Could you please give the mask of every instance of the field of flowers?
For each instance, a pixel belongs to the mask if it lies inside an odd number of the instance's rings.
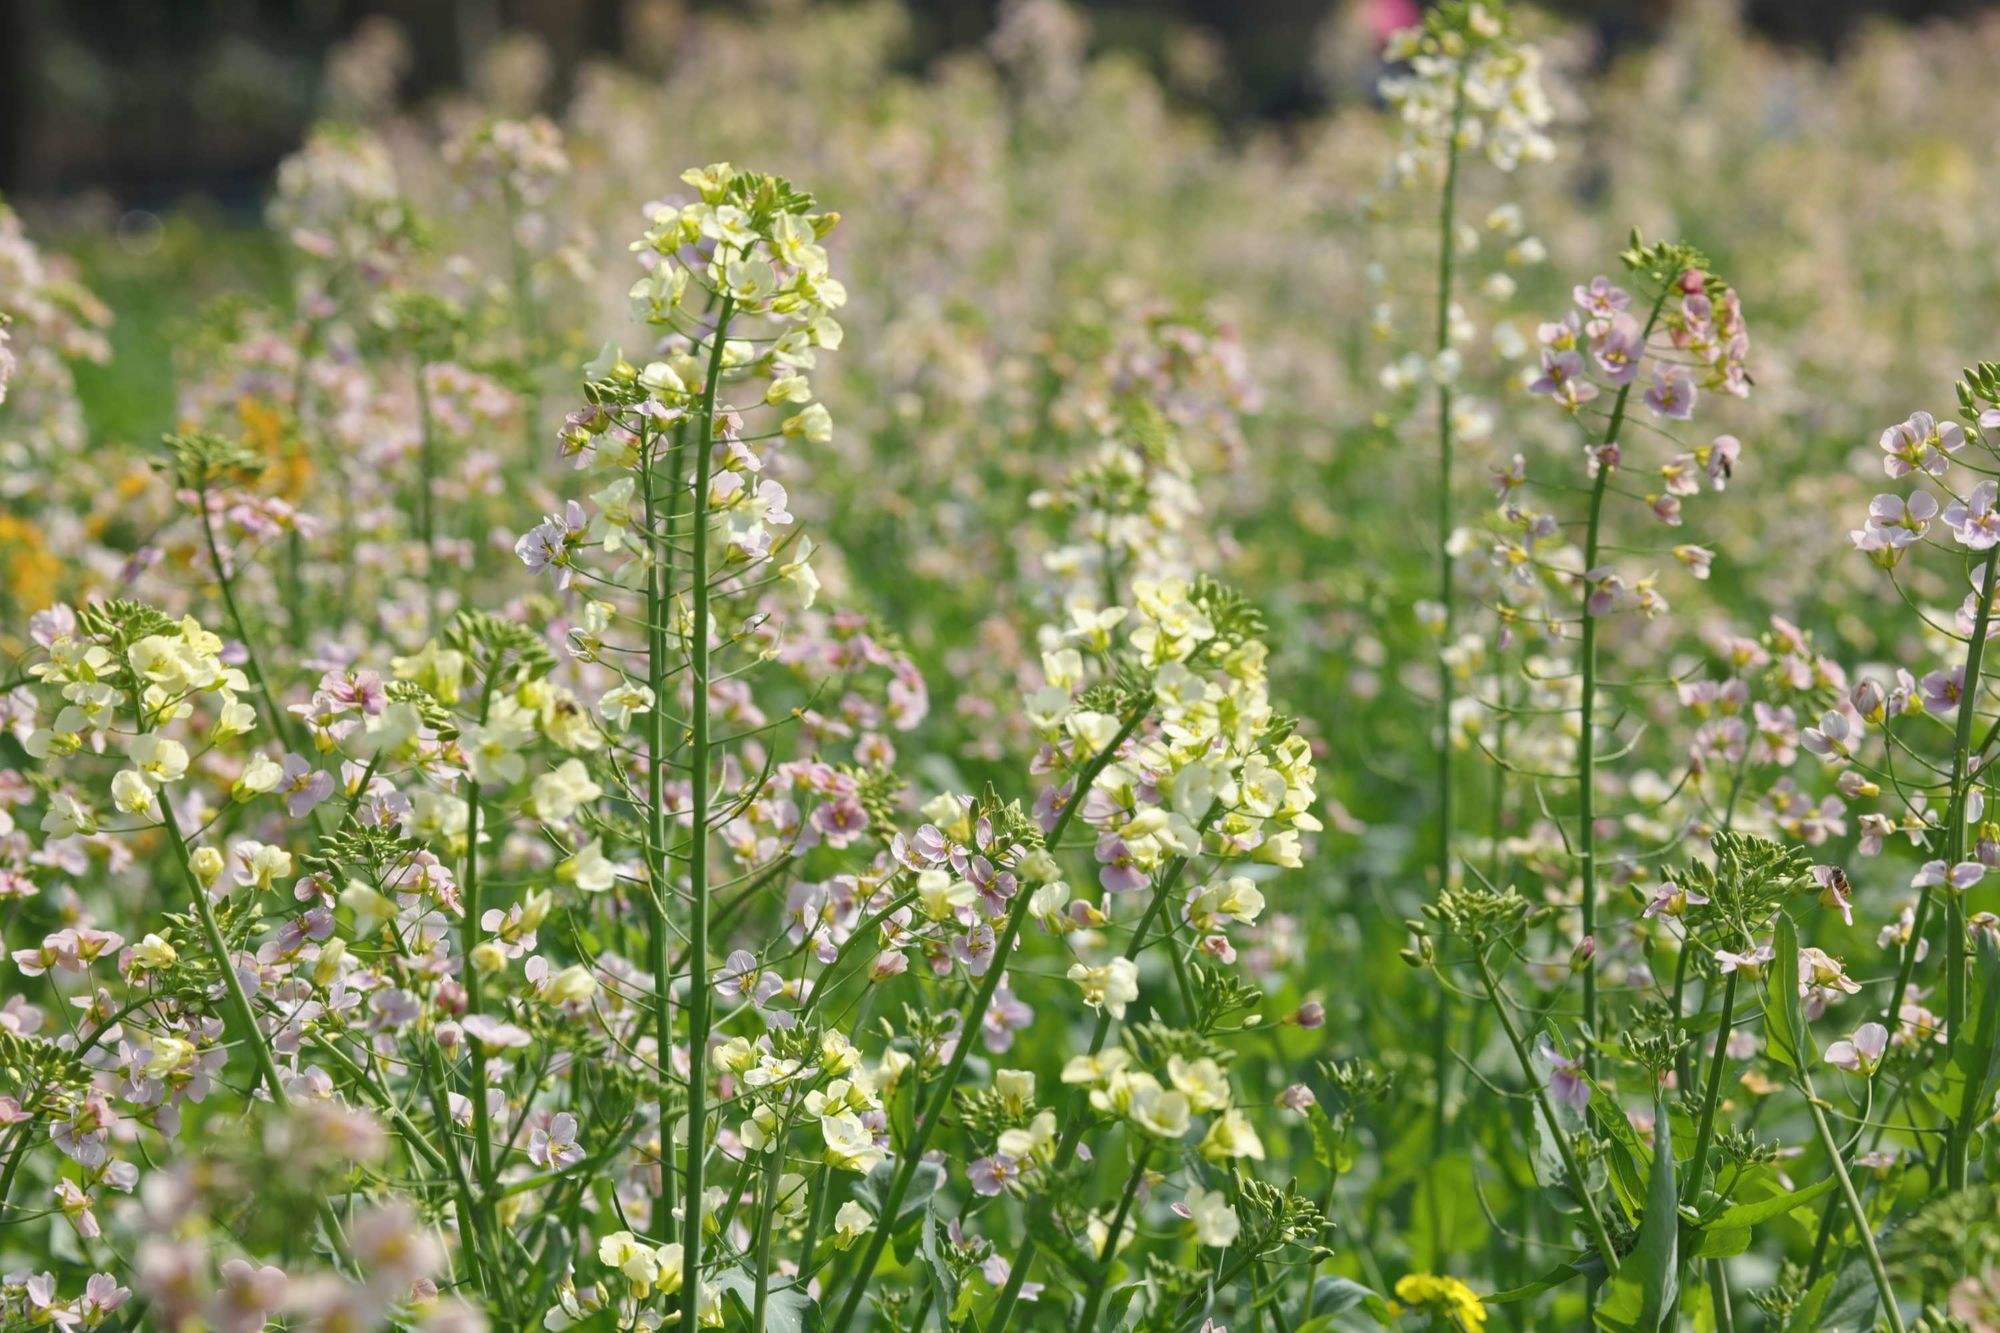
[[[1225,126],[1198,109],[1199,44],[1156,75],[1054,0],[1011,0],[984,48],[906,69],[903,8],[878,1],[735,16],[660,8],[558,102],[525,38],[496,45],[468,92],[408,111],[388,94],[402,39],[368,26],[328,65],[327,120],[278,171],[262,230],[177,214],[142,232],[0,203],[0,1328],[969,1330],[2000,1329],[2000,817],[1985,818],[2000,721],[1994,663],[2000,357],[2000,20],[1871,33],[1835,65],[1761,46],[1719,1],[1685,6],[1661,43],[1599,66],[1583,36],[1536,10],[1453,0],[1389,42],[1335,27],[1319,56],[1344,110],[1287,125]]]

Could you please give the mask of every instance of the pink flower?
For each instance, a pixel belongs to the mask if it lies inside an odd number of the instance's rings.
[[[1593,340],[1592,355],[1610,383],[1622,386],[1637,378],[1645,349],[1640,327],[1630,316],[1621,314],[1610,320],[1601,336]]]
[[[1828,1046],[1823,1057],[1826,1063],[1853,1072],[1865,1075],[1871,1074],[1878,1065],[1887,1048],[1889,1036],[1886,1026],[1877,1022],[1867,1022],[1858,1027],[1850,1038],[1837,1041]]]
[[[1548,1077],[1549,1091],[1556,1101],[1578,1112],[1583,1111],[1591,1098],[1591,1086],[1584,1075],[1582,1062],[1564,1055],[1555,1049],[1545,1033],[1541,1038],[1537,1053],[1540,1061],[1547,1064],[1550,1071]]]
[[[1740,971],[1747,976],[1755,977],[1763,966],[1774,960],[1775,954],[1771,946],[1763,945],[1746,952],[1734,952],[1718,949],[1714,951],[1714,957],[1722,973],[1727,974]]]
[[[1965,440],[1963,429],[1955,423],[1947,422],[1940,425],[1931,413],[1918,411],[1902,422],[1883,430],[1878,444],[1885,454],[1884,471],[1893,479],[1918,471],[1935,476],[1942,476],[1948,467],[1947,455],[1963,447]]]
[[[1655,414],[1669,419],[1684,420],[1691,417],[1696,399],[1696,389],[1692,377],[1683,368],[1662,366],[1656,370],[1653,385],[1644,395],[1644,401]]]
[[[1586,286],[1578,283],[1573,289],[1573,298],[1577,306],[1594,319],[1611,319],[1627,308],[1631,301],[1630,294],[1617,286],[1604,276],[1599,274]]]
[[[1542,374],[1528,385],[1529,392],[1550,397],[1567,409],[1574,409],[1598,396],[1599,389],[1584,376],[1584,364],[1581,355],[1574,351],[1557,351],[1545,349],[1541,355]]]
[[[2000,515],[1995,512],[1996,494],[2000,494],[2000,486],[1988,479],[1975,487],[1968,501],[1953,500],[1943,510],[1943,519],[1961,545],[1973,550],[1990,550],[2000,539]]]

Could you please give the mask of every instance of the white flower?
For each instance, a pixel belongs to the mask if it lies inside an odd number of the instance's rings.
[[[842,1205],[835,1215],[834,1224],[834,1243],[837,1249],[846,1249],[871,1227],[874,1220],[871,1214],[858,1202],[850,1200]]]
[[[1067,978],[1081,987],[1086,1004],[1095,1009],[1104,1009],[1116,1018],[1123,1018],[1127,1004],[1138,997],[1138,971],[1135,961],[1125,958],[1118,958],[1105,965],[1092,967],[1079,963],[1069,967]]]
[[[860,1118],[851,1111],[821,1118],[821,1129],[826,1148],[826,1161],[837,1169],[849,1170],[865,1175],[887,1156],[886,1152],[878,1146]]]
[[[1200,1245],[1225,1249],[1236,1240],[1241,1228],[1240,1220],[1227,1198],[1221,1191],[1211,1191],[1198,1185],[1191,1187],[1183,1203],[1175,1209],[1193,1222],[1197,1241]]]
[[[602,789],[592,779],[581,760],[572,758],[565,761],[554,770],[540,774],[532,781],[529,806],[534,816],[547,823],[561,823],[572,817],[578,808],[602,795]]]

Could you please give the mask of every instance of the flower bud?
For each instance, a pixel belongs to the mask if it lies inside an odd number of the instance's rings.
[[[223,854],[214,847],[205,846],[194,850],[189,859],[189,867],[197,882],[204,888],[211,887],[227,865]]]

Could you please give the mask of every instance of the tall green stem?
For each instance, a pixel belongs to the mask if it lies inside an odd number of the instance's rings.
[[[436,633],[439,619],[439,572],[436,546],[435,487],[437,460],[435,420],[424,360],[417,356],[413,365],[420,426],[419,483],[416,512],[419,534],[423,547],[429,631]]]
[[[1950,1060],[1966,1036],[1967,935],[1964,912],[1964,892],[1948,880],[1953,868],[1965,858],[1966,843],[1965,824],[1970,785],[1967,780],[1982,665],[2000,552],[1988,552],[1972,634],[1968,647],[1955,727],[1951,795],[1946,833],[1947,987],[1947,1029]],[[1970,1142],[1978,1119],[1992,1108],[1975,1106],[1968,1100],[1956,1122],[1948,1127],[1945,1147],[1947,1187],[1960,1190],[1966,1183]]]
[[[1612,468],[1609,455],[1617,443],[1633,382],[1620,386],[1598,453],[1587,518],[1581,610],[1581,696],[1577,762],[1579,789],[1577,846],[1582,887],[1582,935],[1594,946],[1597,910],[1595,811],[1596,740],[1595,725],[1598,617],[1592,609],[1592,571],[1597,568],[1601,549],[1602,510]],[[1583,1055],[1587,1073],[1596,1074],[1596,1046],[1597,983],[1594,947],[1583,961],[1583,1020],[1587,1037]],[[1673,283],[1663,280],[1639,340],[1641,350],[1646,346]]]
[[[696,1333],[701,1257],[706,1126],[707,1048],[711,1024],[711,1001],[708,980],[710,756],[708,503],[714,447],[717,391],[733,298],[723,295],[713,331],[695,441],[690,540],[690,711],[691,781],[689,851],[690,909],[689,938],[689,1040],[688,1135],[683,1169],[684,1259],[681,1321],[684,1333]],[[664,701],[655,697],[656,713]]]
[[[475,955],[480,939],[480,919],[483,909],[480,875],[479,843],[482,805],[480,783],[470,782],[467,794],[468,811],[467,844],[463,890],[464,913],[461,926],[465,970],[466,1012],[468,1016],[481,1014],[483,1005],[483,985]],[[495,1182],[484,1051],[480,1042],[468,1034],[467,1048],[472,1077],[472,1107],[475,1162],[480,1185],[480,1205],[482,1212],[490,1209]]]
[[[220,931],[206,892],[192,870],[191,854],[165,791],[157,800],[164,829],[189,890],[206,947],[220,973],[243,1040],[249,1047],[254,1061],[275,1105],[282,1109],[289,1104],[272,1051],[260,1027]]]
[[[1024,885],[1019,890],[978,991],[960,1023],[960,1035],[951,1058],[903,1150],[899,1167],[883,1200],[867,1248],[854,1272],[849,1276],[847,1292],[830,1333],[843,1333],[853,1320],[870,1280],[891,1238],[892,1226],[931,1137],[949,1102],[1019,936],[1033,893]],[[1082,769],[1069,800],[1044,840],[1047,847],[1055,849],[1089,795],[1099,774],[1143,720],[1146,712],[1141,708],[1128,717],[1113,739]]]
[[[1450,547],[1454,523],[1453,482],[1454,425],[1452,384],[1439,373],[1436,394],[1439,440],[1438,474],[1435,481],[1438,596],[1441,609],[1437,735],[1437,822],[1436,883],[1440,893],[1449,886],[1452,874],[1453,790],[1452,734],[1455,687],[1449,657],[1455,622],[1454,566]],[[1446,149],[1446,174],[1440,201],[1433,367],[1439,365],[1450,345],[1450,323],[1455,271],[1456,202],[1460,164],[1459,141],[1465,107],[1466,61],[1460,61],[1455,79],[1450,133]],[[1450,989],[1438,987],[1431,1021],[1434,1089],[1432,1154],[1443,1154],[1448,1127],[1449,1076],[1448,1037],[1451,1014]],[[1441,1211],[1436,1194],[1441,1187],[1435,1173],[1428,1174],[1426,1188],[1430,1191],[1434,1251],[1442,1250]],[[1442,1269],[1445,1256],[1434,1252],[1434,1262]]]
[[[1593,1242],[1610,1273],[1619,1269],[1618,1255],[1592,1196],[1568,1135],[1556,1115],[1545,1084],[1536,1074],[1529,1051],[1486,960],[1483,949],[1476,946],[1470,951],[1484,990],[1502,1024],[1509,1042],[1557,1147],[1574,1189],[1584,1208]]]
[[[1856,1227],[1856,1232],[1865,1252],[1885,1312],[1894,1333],[1905,1333],[1905,1327],[1888,1274],[1880,1255],[1865,1210],[1853,1184],[1838,1144],[1831,1131],[1819,1101],[1807,1080],[1801,1088],[1813,1117],[1816,1130],[1834,1171]]]
[[[765,1318],[771,1267],[770,1258],[777,1203],[776,1194],[780,1181],[780,1170],[784,1161],[784,1152],[775,1143],[767,1150],[760,1188],[760,1204],[756,1226],[755,1260],[752,1266],[753,1290],[751,1329],[762,1331],[767,1327]]]
[[[205,546],[232,629],[244,649],[246,669],[257,690],[267,718],[278,740],[289,747],[294,744],[287,725],[289,718],[282,710],[266,675],[235,596],[233,580],[223,560],[214,529],[205,485],[197,489],[196,500]]]
[[[467,781],[467,838],[462,884],[461,948],[467,1017],[483,1012],[483,983],[475,954],[481,941],[483,906],[480,849],[480,828],[482,821],[482,785],[475,779]],[[479,1185],[475,1201],[481,1233],[495,1237],[493,1222],[496,1177],[492,1153],[490,1113],[487,1103],[487,1081],[484,1049],[478,1039],[467,1033],[467,1054],[471,1074],[474,1163]],[[488,718],[496,664],[490,663],[482,686],[477,721],[483,726]]]
[[[1092,1283],[1082,1315],[1076,1326],[1078,1333],[1094,1333],[1103,1299],[1110,1286],[1108,1267],[1116,1253],[1123,1228],[1129,1216],[1144,1178],[1151,1149],[1150,1144],[1142,1143],[1137,1146],[1133,1165],[1115,1212],[1106,1230],[1105,1238],[1097,1258],[1099,1269],[1098,1280]]]
[[[654,988],[653,1025],[659,1074],[655,1090],[660,1150],[660,1181],[655,1197],[656,1230],[671,1214],[676,1188],[670,1162],[671,1096],[666,1072],[672,1047],[670,994],[673,969],[669,956],[670,925],[666,908],[671,880],[664,792],[669,760],[665,698],[671,674],[667,618],[672,600],[673,557],[671,547],[678,516],[685,432],[677,427],[669,458],[664,531],[660,527],[659,497],[651,435],[642,422],[643,493],[646,525],[654,555],[647,582],[648,685],[653,699],[647,718],[648,833],[646,843],[648,878],[649,957]]]
[[[1038,1249],[1038,1237],[1053,1212],[1053,1196],[1045,1190],[1033,1206],[1021,1241],[1010,1264],[1009,1276],[988,1322],[986,1333],[1004,1333]],[[1088,1120],[1085,1114],[1087,1096],[1080,1090],[1074,1091],[1066,1108],[1048,1175],[1057,1177],[1075,1161]],[[1160,878],[1148,910],[1139,921],[1123,955],[1127,960],[1135,960],[1146,946],[1152,925],[1172,896],[1190,860],[1180,856]],[[1086,1053],[1093,1058],[1101,1052],[1109,1034],[1111,1015],[1100,1012]],[[1221,809],[1213,806],[1198,828],[1202,837]],[[1186,982],[1170,943],[1169,954],[1185,994]]]
[[[1715,1113],[1719,1098],[1723,1070],[1727,1060],[1726,1047],[1730,1035],[1739,971],[1733,970],[1726,974],[1720,1022],[1717,1030],[1716,1047],[1709,1063],[1693,1153],[1689,1161],[1689,1172],[1682,1203],[1691,1204],[1696,1202],[1704,1182],[1708,1150],[1712,1138]]]

